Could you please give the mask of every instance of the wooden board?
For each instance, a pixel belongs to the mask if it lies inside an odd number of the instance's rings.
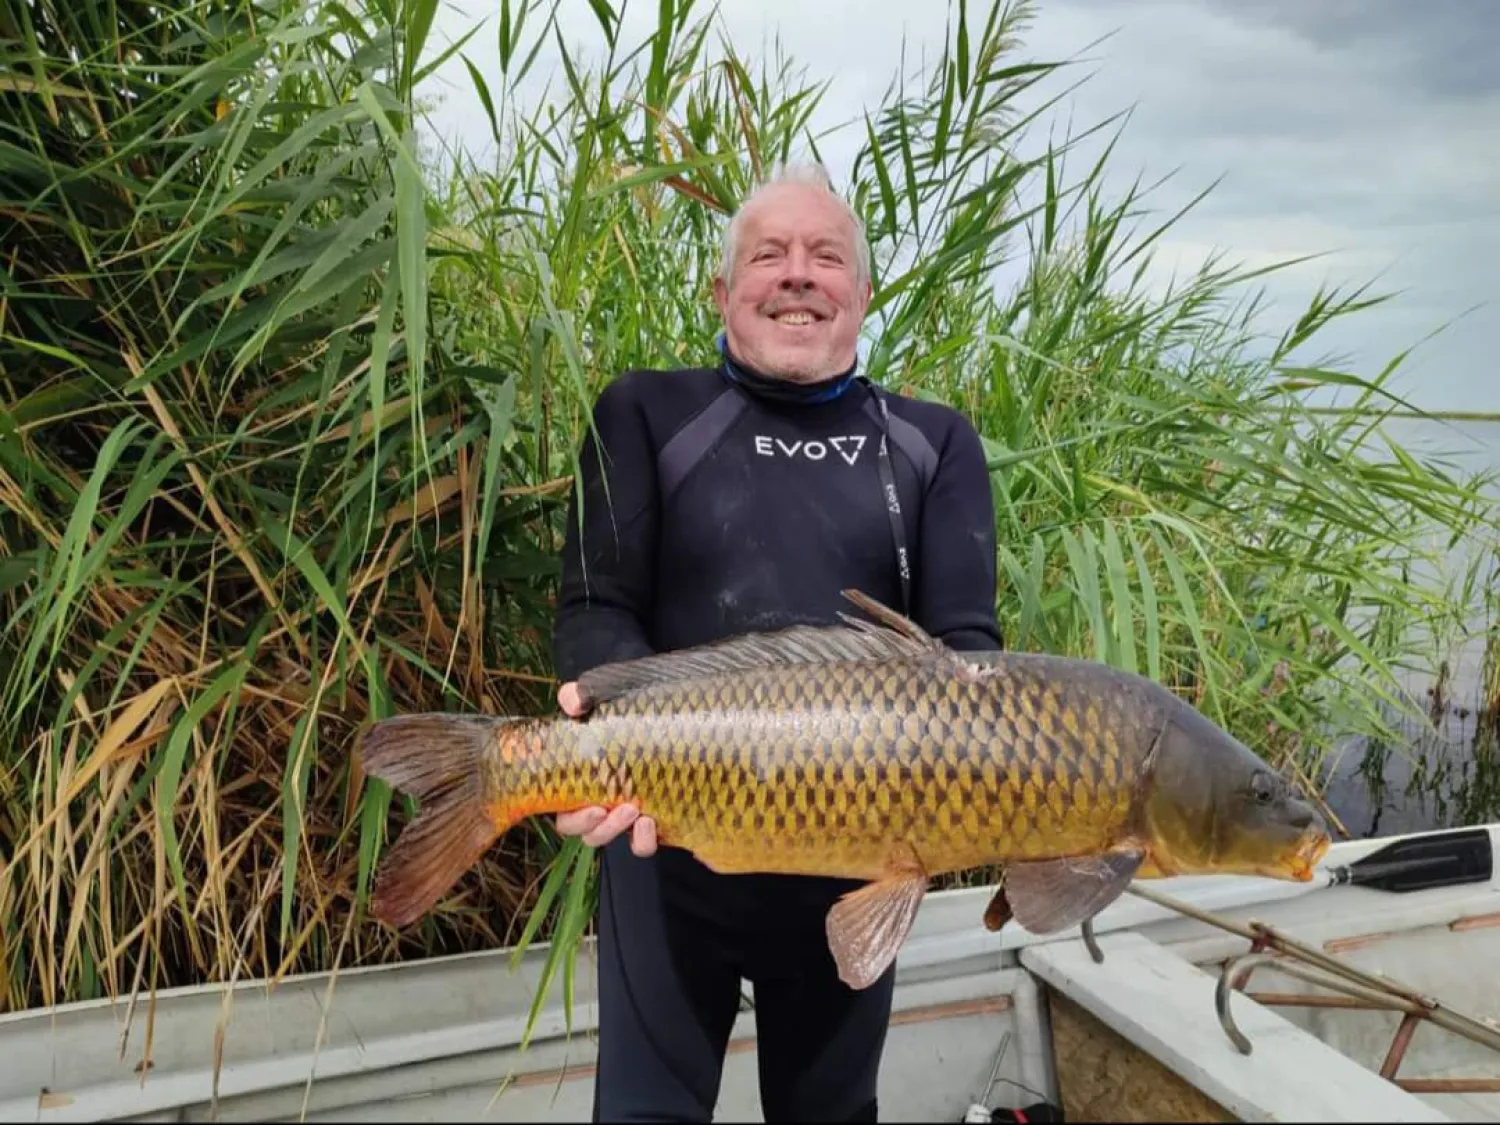
[[[1049,990],[1047,995],[1061,1104],[1068,1122],[1231,1122],[1237,1119],[1216,1102],[1059,992]]]

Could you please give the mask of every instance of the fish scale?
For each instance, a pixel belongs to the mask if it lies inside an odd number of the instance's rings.
[[[874,619],[830,627],[803,626],[605,666],[579,677],[586,718],[501,718],[436,714],[400,716],[377,723],[363,738],[366,773],[418,797],[421,811],[382,860],[371,908],[375,916],[401,925],[421,915],[507,829],[529,815],[632,803],[655,821],[660,843],[687,849],[716,871],[821,875],[866,881],[831,907],[826,930],[841,980],[858,989],[870,985],[896,956],[931,876],[1000,864],[1005,876],[983,916],[993,930],[1012,920],[1046,934],[1089,919],[1122,892],[1131,878],[1190,872],[1238,872],[1306,881],[1330,841],[1309,806],[1249,750],[1162,686],[1095,662],[1009,652],[981,665],[947,649],[910,621],[854,591],[845,594]]]
[[[1087,850],[1106,844],[1128,815],[1134,775],[1149,748],[1149,727],[1118,722],[1126,709],[1089,706],[1090,695],[1049,673],[1045,663],[966,683],[932,660],[914,656],[903,661],[848,661],[821,666],[814,677],[797,665],[708,675],[647,689],[601,704],[586,722],[557,724],[542,720],[497,728],[496,757],[512,771],[499,770],[491,784],[523,808],[545,804],[610,806],[637,797],[665,843],[687,848],[716,871],[786,871],[877,878],[890,864],[893,837],[908,840],[931,875],[1020,856]]]

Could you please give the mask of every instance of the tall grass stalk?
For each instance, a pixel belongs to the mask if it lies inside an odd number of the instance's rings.
[[[707,291],[725,218],[762,171],[847,125],[863,137],[848,189],[876,248],[875,314],[867,341],[871,373],[899,390],[952,402],[986,437],[1002,542],[999,610],[1011,645],[1093,656],[1165,681],[1264,754],[1318,782],[1320,758],[1338,736],[1391,733],[1403,668],[1431,666],[1438,642],[1469,619],[1471,588],[1430,576],[1437,548],[1497,523],[1480,483],[1381,436],[1395,364],[1369,379],[1296,360],[1335,319],[1379,314],[1364,293],[1322,292],[1269,348],[1254,339],[1257,275],[1214,262],[1165,295],[1145,284],[1152,249],[1173,221],[1135,230],[1145,200],[1106,188],[1107,157],[1072,170],[1076,141],[1035,143],[1059,68],[1023,55],[1029,4],[955,5],[944,57],[856,122],[826,122],[818,86],[713,41],[711,14],[668,0],[643,43],[621,42],[617,9],[593,0],[595,55],[566,52],[547,101],[525,102],[516,86],[559,29],[547,5],[510,0],[454,45],[428,43],[437,0],[174,2],[144,5],[6,0],[0,11],[0,664],[0,1002],[12,1009],[183,984],[419,957],[555,936],[552,970],[566,991],[591,908],[590,854],[535,823],[511,835],[423,922],[398,935],[362,916],[375,863],[412,808],[361,774],[354,748],[370,721],[417,708],[516,714],[551,709],[550,626],[562,521],[591,400],[622,369],[703,361],[717,325]],[[462,61],[498,153],[486,164],[419,143],[418,96],[449,59]],[[1358,411],[1329,417],[1306,406],[1309,390],[1354,387]],[[996,269],[1019,260],[1022,280],[998,286]],[[500,82],[472,61],[495,46]]]

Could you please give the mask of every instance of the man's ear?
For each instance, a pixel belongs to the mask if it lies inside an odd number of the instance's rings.
[[[721,276],[715,276],[712,285],[712,294],[722,320],[728,321],[728,288]]]

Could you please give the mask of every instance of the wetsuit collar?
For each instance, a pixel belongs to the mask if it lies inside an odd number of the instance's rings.
[[[846,371],[829,379],[810,384],[803,384],[766,375],[742,363],[730,351],[725,333],[721,332],[715,340],[722,359],[721,370],[727,379],[755,396],[790,404],[812,404],[828,402],[840,397],[855,380],[858,360]]]

